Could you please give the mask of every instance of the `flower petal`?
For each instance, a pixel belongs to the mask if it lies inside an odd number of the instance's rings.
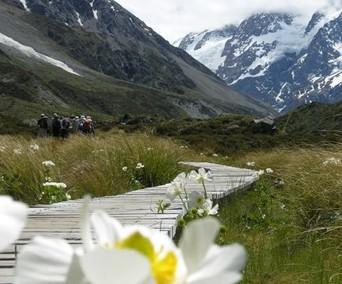
[[[209,249],[213,244],[219,230],[219,223],[216,219],[211,217],[206,218],[201,220],[197,220],[190,223],[186,228],[180,241],[180,245],[179,246],[183,254],[184,260],[189,272],[192,273],[198,269],[203,261],[209,250]]]
[[[194,280],[188,280],[187,284],[232,284],[237,283],[242,279],[242,275],[240,273],[232,272],[228,272],[223,274],[218,275],[214,275],[208,276],[205,278]]]
[[[19,236],[21,232],[25,225],[28,210],[26,205],[22,203],[13,201],[10,197],[5,196],[1,196],[0,199],[0,251],[4,250],[7,246],[14,242]]]
[[[66,283],[67,276],[71,265],[72,264],[74,252],[72,248],[66,241],[57,239],[52,239],[40,237],[35,237],[31,244],[25,246],[19,256],[16,271],[16,275],[15,284],[55,284]]]
[[[102,248],[98,248],[93,251],[88,253],[81,257],[81,265],[86,276],[92,284],[153,284],[154,282],[151,275],[150,265],[147,259],[138,253],[131,250],[107,250]]]
[[[244,248],[239,245],[236,244],[228,246],[220,247],[213,245],[210,249],[207,256],[204,259],[199,270],[192,274],[189,280],[194,281],[198,281],[212,277],[229,273],[235,273],[238,275],[245,265],[246,261],[246,252]],[[215,281],[211,283],[216,283]]]
[[[113,244],[119,239],[120,235],[120,233],[123,229],[121,224],[116,220],[112,218],[106,213],[102,211],[98,211],[91,215],[91,222],[99,245],[104,245]]]
[[[92,250],[94,247],[93,239],[92,238],[90,225],[89,216],[90,207],[91,199],[88,195],[84,197],[82,208],[81,206],[80,219],[81,235],[83,243],[84,250],[87,251]]]

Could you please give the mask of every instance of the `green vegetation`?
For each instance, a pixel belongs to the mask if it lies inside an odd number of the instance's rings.
[[[62,141],[51,139],[40,139],[28,140],[6,136],[0,137],[0,193],[10,195],[29,204],[46,203],[61,201],[69,195],[73,198],[80,198],[85,194],[90,194],[95,197],[100,196],[113,195],[140,188],[164,184],[173,179],[181,170],[178,162],[186,157],[190,158],[194,155],[191,151],[184,149],[172,141],[152,137],[144,135],[128,135],[117,133],[110,133],[96,138],[82,137],[74,137],[66,141]],[[49,181],[66,183],[67,187],[62,195],[54,192],[52,199],[43,197],[47,190],[42,184]],[[56,165],[48,168],[50,173],[46,173],[46,167],[41,163],[45,161],[51,161]],[[137,166],[140,162],[144,167]]]
[[[120,127],[127,131],[149,131],[159,136],[176,138],[184,143],[191,145],[199,151],[209,154],[218,153],[225,155],[232,156],[240,155],[247,151],[252,151],[256,149],[267,149],[285,146],[299,146],[312,147],[309,145],[320,145],[338,142],[342,140],[342,103],[331,105],[327,105],[315,103],[296,110],[275,120],[275,130],[268,126],[254,123],[254,118],[249,116],[235,115],[224,115],[219,117],[206,120],[188,118],[182,119],[148,119],[141,117],[130,118],[125,120],[126,124]]]
[[[243,166],[248,161],[254,161],[259,169],[272,168],[274,173],[263,178],[248,192],[238,193],[221,203],[220,218],[227,229],[224,237],[219,240],[223,243],[239,242],[247,248],[249,259],[243,283],[311,283],[342,283],[342,220],[341,216],[342,202],[342,163],[337,161],[342,158],[342,144],[327,149],[315,148],[311,150],[297,149],[288,149],[256,152],[246,154],[234,161],[235,166]],[[332,157],[336,157],[336,162],[323,163]]]
[[[148,186],[163,184],[172,180],[182,169],[178,163],[182,160],[204,161],[222,163],[244,168],[248,162],[255,162],[255,170],[270,168],[275,172],[264,175],[255,186],[248,191],[237,193],[220,202],[219,218],[224,226],[218,242],[222,244],[240,243],[246,247],[249,255],[243,283],[278,284],[306,283],[315,284],[325,283],[338,284],[342,282],[342,191],[342,148],[340,132],[342,128],[341,111],[342,104],[331,106],[315,104],[294,112],[276,120],[277,132],[269,133],[255,124],[251,117],[228,116],[207,120],[188,119],[167,121],[157,117],[121,117],[114,123],[102,123],[107,132],[100,132],[97,138],[76,136],[66,140],[21,138],[17,136],[0,136],[0,194],[9,194],[30,204],[55,202],[73,198],[79,198],[88,192],[93,196],[113,195]],[[67,188],[47,187],[42,185],[48,181],[67,184]],[[46,167],[41,162],[52,160],[56,166]],[[119,124],[121,129],[112,128]]]

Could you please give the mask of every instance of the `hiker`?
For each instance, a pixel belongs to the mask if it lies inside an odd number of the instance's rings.
[[[61,137],[64,139],[68,138],[69,134],[70,127],[71,125],[70,121],[68,117],[64,117],[61,121]]]
[[[83,128],[83,133],[85,134],[89,134],[87,135],[91,134],[95,135],[94,127],[92,119],[90,116],[87,116],[85,120],[84,119]]]
[[[54,116],[52,123],[52,131],[53,137],[60,137],[61,131],[61,121],[56,113],[52,116]]]
[[[86,117],[83,115],[81,115],[79,120],[78,131],[80,132],[84,132],[84,128],[83,128],[85,120],[86,120]]]
[[[47,137],[48,135],[48,117],[44,115],[46,114],[41,114],[41,116],[37,123],[39,127],[38,132],[38,136],[41,137]]]
[[[72,125],[73,133],[77,133],[81,130],[79,128],[80,122],[80,118],[81,117],[77,116],[72,120]]]

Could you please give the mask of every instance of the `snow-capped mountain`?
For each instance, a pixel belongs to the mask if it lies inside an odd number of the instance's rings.
[[[254,15],[244,21],[238,26],[230,26],[215,30],[189,34],[175,44],[180,47],[211,69],[230,86],[239,91],[255,98],[271,104],[280,112],[285,112],[299,105],[313,101],[328,102],[334,102],[342,100],[342,8],[327,12],[315,13],[308,22],[303,22],[303,17],[282,13],[262,13]]]

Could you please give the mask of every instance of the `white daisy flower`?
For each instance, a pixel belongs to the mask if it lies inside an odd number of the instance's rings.
[[[342,164],[341,159],[338,159],[334,157],[333,157],[331,158],[330,158],[323,162],[324,167],[325,166],[330,165],[338,165]]]
[[[67,188],[67,185],[65,183],[51,182],[46,182],[42,184],[44,185],[42,186],[47,187],[54,187],[59,189],[63,189]]]
[[[142,163],[138,162],[140,163],[137,163],[136,168],[137,169],[143,169],[145,167]]]
[[[40,147],[38,144],[31,144],[30,147],[31,150],[35,151],[39,151]]]
[[[55,165],[56,164],[52,161],[48,160],[49,161],[43,161],[42,164],[43,166],[48,167],[54,167]]]
[[[271,174],[275,172],[270,168],[267,168],[266,171],[267,174]]]
[[[254,162],[248,162],[245,164],[249,167],[255,167],[256,163]]]
[[[128,170],[128,168],[129,167],[126,166],[122,167],[122,171],[125,172],[129,171]]]
[[[171,201],[173,201],[179,196],[186,191],[186,186],[188,182],[188,178],[186,174],[187,173],[181,173],[171,182],[167,189],[167,198]]]
[[[202,168],[197,171],[199,172],[193,171],[192,170],[189,177],[195,180],[200,183],[204,183],[205,181],[212,182],[213,180],[211,176],[211,172],[209,170],[208,172],[203,168]]]
[[[22,150],[19,148],[13,150],[14,154],[19,155],[23,154],[22,153]]]

